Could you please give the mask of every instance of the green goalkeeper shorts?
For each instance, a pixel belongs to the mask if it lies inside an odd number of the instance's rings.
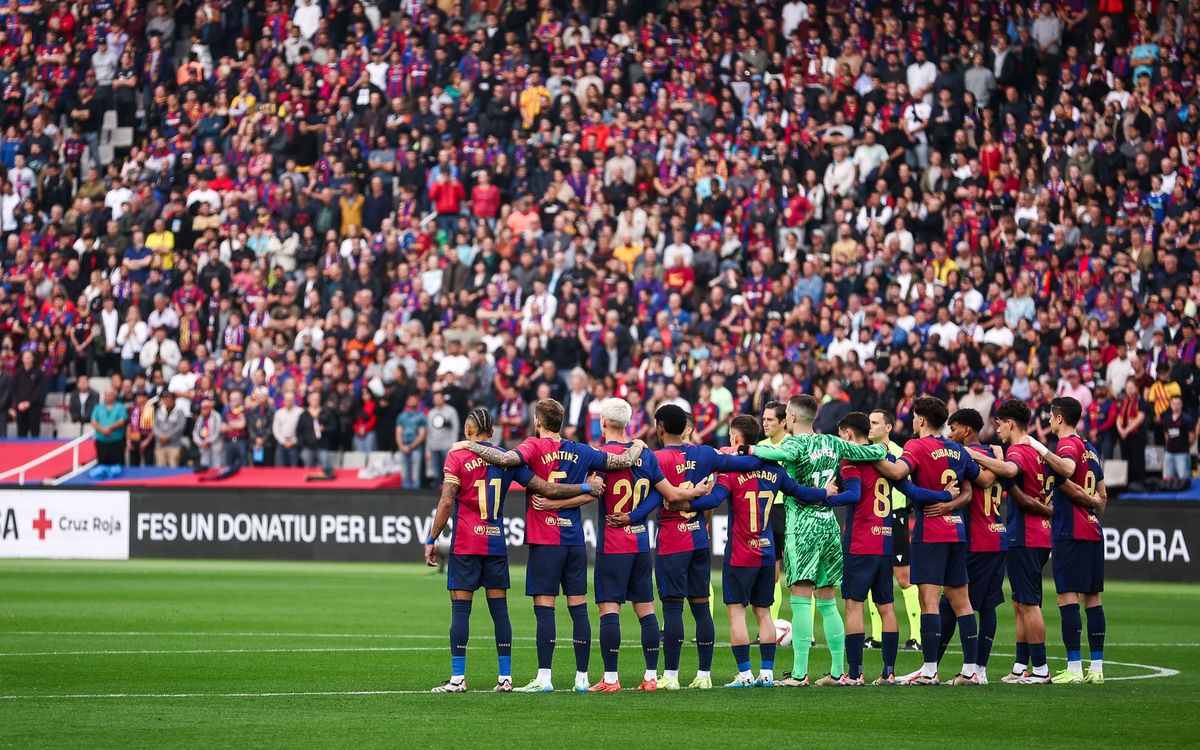
[[[784,581],[790,586],[800,582],[811,582],[814,588],[835,587],[841,585],[843,578],[843,557],[839,526],[830,509],[812,517],[811,522],[801,523],[799,529],[785,537],[785,553],[783,561]]]

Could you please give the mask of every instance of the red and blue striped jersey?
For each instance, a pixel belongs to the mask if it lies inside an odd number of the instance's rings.
[[[972,497],[969,507],[969,552],[999,552],[1007,549],[1007,541],[1005,535],[1005,526],[1000,510],[1003,492],[1002,484],[998,481],[985,488],[972,486]],[[994,456],[993,447],[976,444],[971,447]]]
[[[488,464],[469,450],[457,450],[448,454],[444,467],[444,483],[458,486],[455,501],[450,554],[465,555],[507,555],[503,526],[503,504],[510,485],[514,479],[524,483],[534,476],[528,468],[505,469]]]
[[[922,489],[942,491],[953,481],[961,483],[972,481],[978,476],[979,467],[962,446],[954,441],[934,436],[927,436],[907,441],[899,460],[910,466],[912,482]],[[917,507],[913,512],[914,521],[912,543],[954,543],[967,541],[965,509],[961,509],[946,515],[926,519],[922,508]],[[914,502],[919,505],[921,500],[914,498]]]
[[[1053,477],[1046,470],[1045,464],[1034,447],[1027,445],[1010,445],[1006,452],[1006,459],[1018,467],[1019,473],[1015,481],[1019,481],[1021,489],[1032,498],[1043,504],[1048,504],[1053,486]],[[1008,547],[1051,548],[1051,524],[1049,518],[1027,513],[1009,497],[1006,527]]]
[[[619,528],[608,527],[605,519],[607,515],[619,513],[632,513],[652,496],[658,494],[655,487],[664,477],[654,453],[644,450],[631,468],[606,472],[603,504],[600,509],[597,538],[597,554],[620,554],[648,552],[650,548],[648,532],[644,520]],[[608,442],[601,447],[601,451],[620,455],[628,449],[629,443]]]
[[[714,508],[728,499],[730,521],[725,550],[725,564],[737,567],[772,567],[775,562],[775,542],[769,519],[775,497],[778,492],[809,502],[818,502],[825,497],[824,489],[800,487],[779,465],[748,457],[758,466],[751,470],[720,473],[713,492],[690,503],[693,510],[701,512]]]
[[[1073,540],[1100,541],[1102,537],[1101,524],[1093,509],[1074,504],[1061,490],[1056,490],[1052,521],[1052,534],[1054,540]],[[1056,450],[1057,455],[1074,461],[1076,467],[1070,480],[1088,492],[1094,494],[1098,485],[1104,478],[1099,456],[1095,448],[1076,434],[1059,439]]]
[[[603,470],[607,462],[607,454],[580,443],[554,438],[529,437],[515,449],[532,473],[542,479],[552,483],[583,484],[592,470]],[[538,511],[529,503],[526,514],[526,541],[530,544],[565,546],[584,546],[584,539],[581,508],[575,508],[556,511]]]
[[[702,483],[716,472],[741,471],[752,471],[759,465],[760,461],[752,456],[738,456],[723,454],[708,446],[696,445],[671,445],[654,452],[665,479],[676,487],[689,488]],[[657,539],[657,554],[662,555],[710,548],[709,530],[705,518],[697,511],[674,511],[663,509],[660,515]]]
[[[848,554],[865,555],[891,555],[893,551],[891,516],[892,484],[886,477],[882,476],[872,464],[843,462],[841,469],[842,481],[859,480],[858,501],[848,505],[843,534],[843,551]]]

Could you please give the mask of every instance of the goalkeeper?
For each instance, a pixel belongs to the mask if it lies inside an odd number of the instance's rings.
[[[845,669],[844,623],[836,603],[837,590],[842,581],[843,565],[839,524],[832,509],[798,503],[789,499],[785,502],[784,579],[790,589],[793,635],[793,670],[775,685],[783,687],[809,686],[809,655],[814,627],[812,611],[814,603],[821,616],[825,638],[831,653],[830,673],[814,683],[819,686],[835,686],[841,684]],[[799,485],[815,488],[823,488],[838,471],[841,461],[870,462],[886,460],[886,447],[881,445],[855,445],[834,436],[813,433],[813,428],[818,406],[812,395],[799,395],[788,400],[786,415],[789,436],[778,446],[749,446],[739,449],[759,457],[780,463]]]

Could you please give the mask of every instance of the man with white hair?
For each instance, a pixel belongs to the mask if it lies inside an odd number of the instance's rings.
[[[589,411],[593,399],[588,388],[588,374],[583,368],[577,367],[571,371],[569,378],[570,390],[566,398],[564,406],[566,411],[563,435],[568,439],[590,442],[587,427]]]
[[[619,692],[618,657],[621,643],[620,608],[625,601],[631,601],[640,623],[645,666],[644,677],[638,691],[654,691],[658,689],[657,670],[661,638],[658,620],[655,614],[652,578],[653,561],[645,518],[648,510],[662,503],[663,498],[685,502],[700,496],[704,492],[694,489],[679,489],[666,480],[653,452],[643,451],[630,468],[607,471],[602,514],[598,528],[594,577],[596,599],[601,615],[599,636],[604,667],[604,678],[589,688],[590,692]],[[600,417],[605,443],[600,450],[617,455],[625,454],[632,444],[626,435],[633,408],[624,399],[608,398],[601,405]],[[594,498],[588,494],[567,500],[555,501],[534,498],[535,508],[555,510],[589,504]],[[669,689],[679,689],[677,681]]]

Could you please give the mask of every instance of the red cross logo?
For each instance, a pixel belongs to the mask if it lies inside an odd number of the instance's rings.
[[[45,540],[46,531],[52,528],[53,524],[51,520],[47,519],[45,510],[43,508],[39,510],[39,516],[33,520],[33,527],[38,533],[40,540]]]

